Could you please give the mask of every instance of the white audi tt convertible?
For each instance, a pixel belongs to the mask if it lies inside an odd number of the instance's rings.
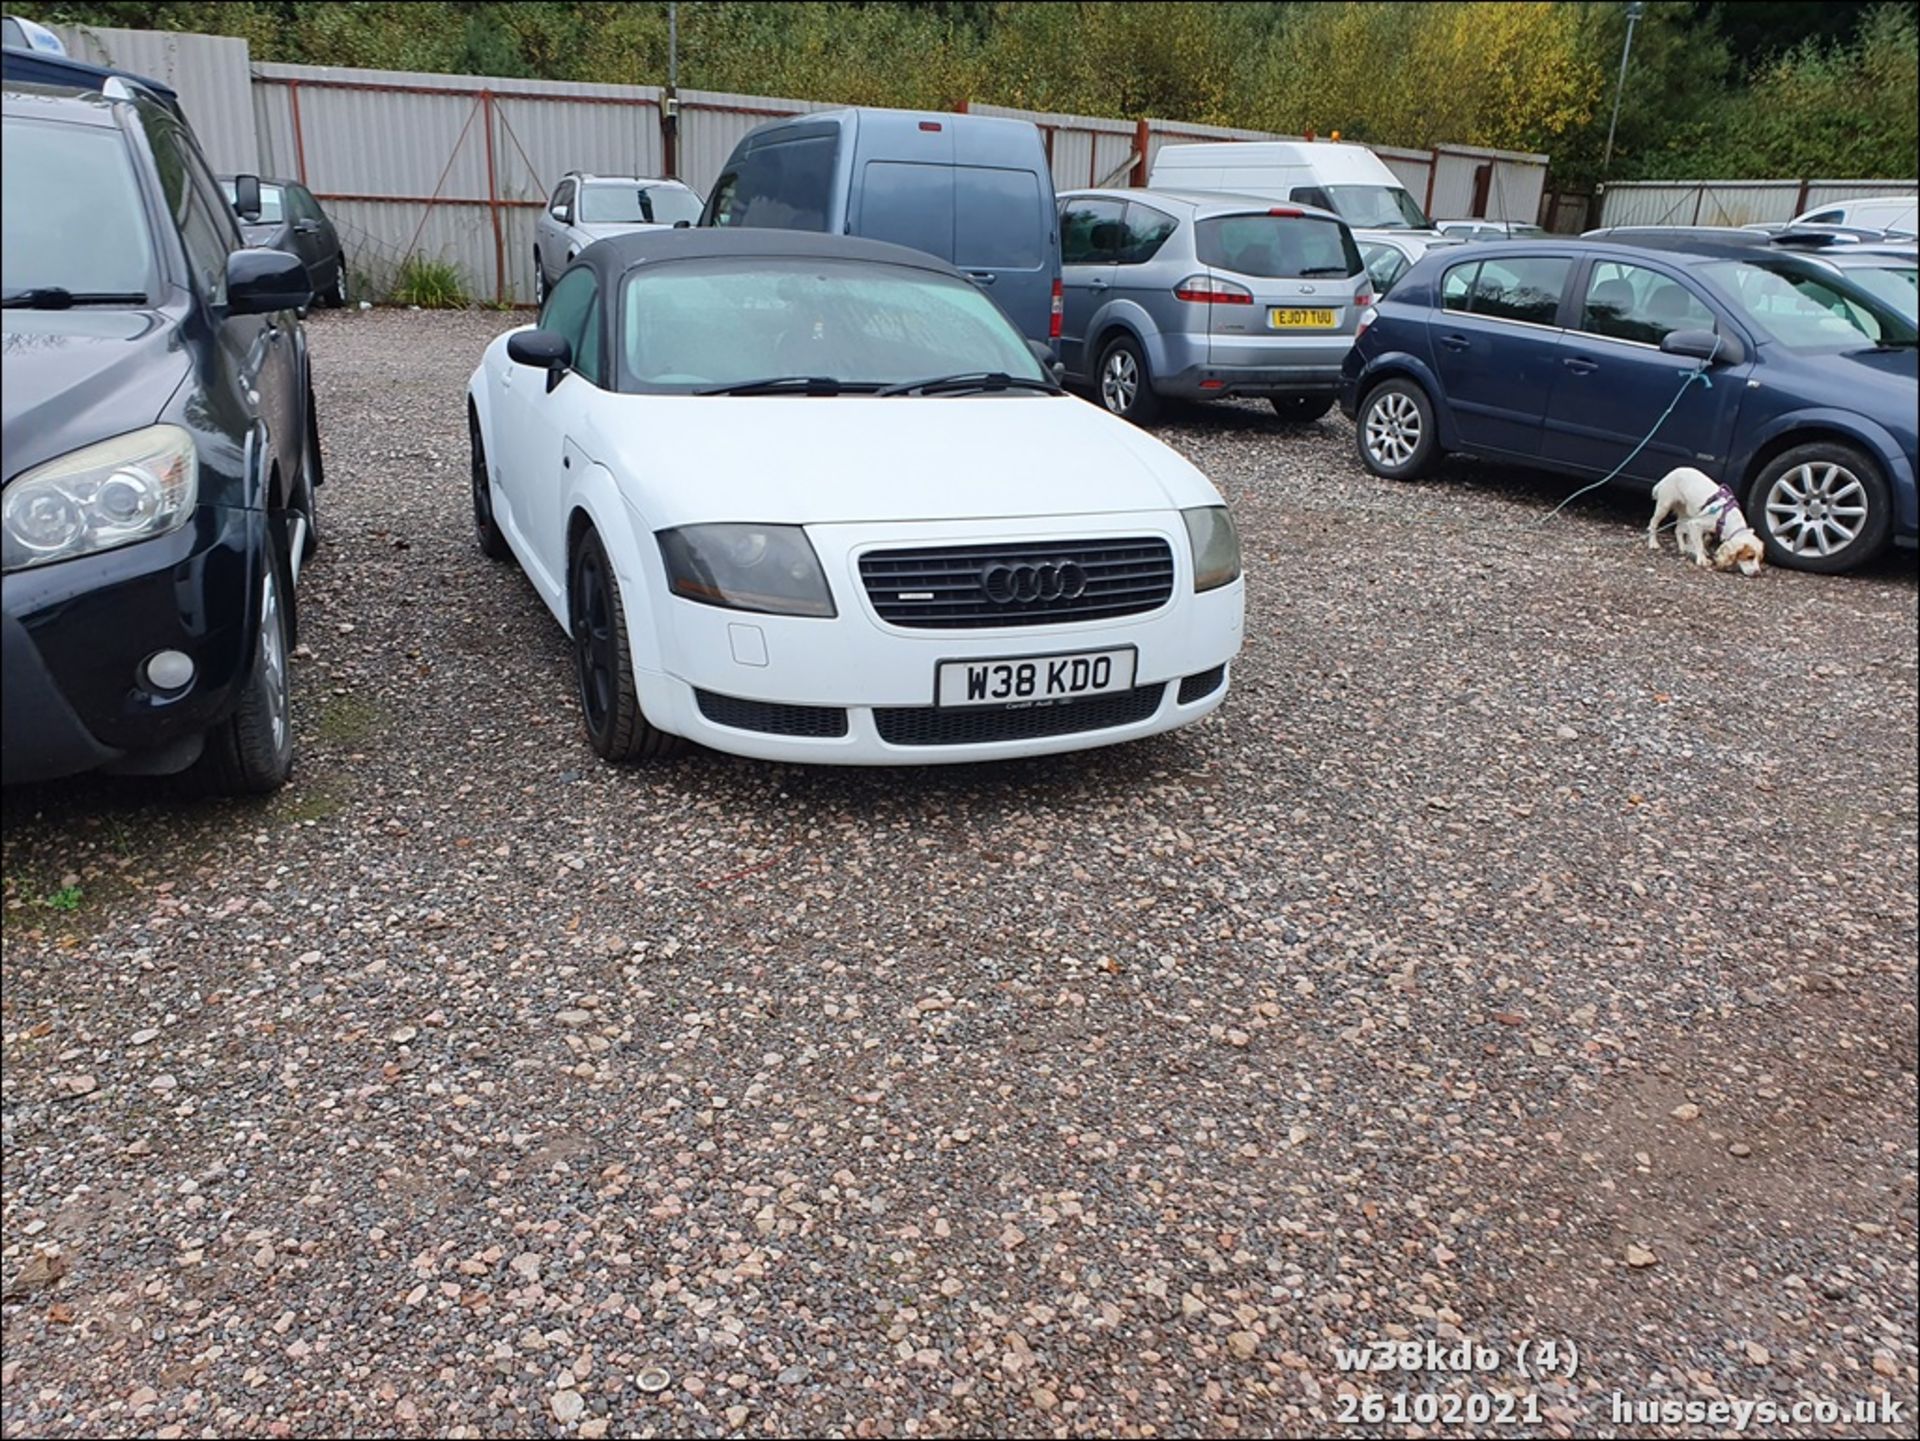
[[[493,558],[516,558],[572,640],[586,729],[595,751],[615,762],[664,755],[684,741],[772,760],[848,764],[961,762],[1058,752],[1133,739],[1192,723],[1221,704],[1242,636],[1243,586],[1236,530],[1218,492],[1194,466],[1140,430],[1062,392],[1044,360],[978,287],[945,263],[902,247],[799,231],[697,229],[629,236],[589,246],[551,288],[537,324],[490,344],[469,385],[472,496],[479,546]]]

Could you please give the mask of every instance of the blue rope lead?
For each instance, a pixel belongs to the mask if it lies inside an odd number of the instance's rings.
[[[1643,438],[1606,476],[1571,493],[1544,516],[1538,524],[1544,525],[1574,500],[1613,481],[1650,442],[1691,386],[1697,381],[1707,388],[1713,387],[1707,372],[1720,347],[1720,337],[1716,336],[1713,352],[1691,373],[1686,376],[1666,409]]]

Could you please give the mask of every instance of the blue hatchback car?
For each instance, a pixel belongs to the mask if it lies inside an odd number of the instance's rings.
[[[1620,467],[1620,480],[1648,488],[1676,465],[1695,466],[1733,489],[1775,563],[1824,573],[1853,569],[1893,543],[1912,548],[1916,538],[1916,409],[1920,402],[1915,326],[1887,303],[1803,256],[1703,240],[1693,250],[1653,249],[1604,241],[1536,240],[1441,249],[1419,261],[1381,302],[1344,364],[1341,408],[1355,421],[1360,458],[1375,475],[1411,479],[1454,450],[1598,479]],[[1695,370],[1709,382],[1680,387]]]

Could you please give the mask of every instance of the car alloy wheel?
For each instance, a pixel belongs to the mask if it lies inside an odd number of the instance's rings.
[[[1134,409],[1140,390],[1141,378],[1138,364],[1130,351],[1123,347],[1115,347],[1108,354],[1103,365],[1100,384],[1102,402],[1109,411],[1117,415],[1125,416]]]
[[[290,732],[290,703],[284,628],[281,620],[277,578],[274,565],[264,566],[261,589],[260,654],[260,684],[266,705],[272,751],[279,756],[288,748]]]
[[[595,547],[583,553],[576,564],[571,593],[571,627],[582,707],[590,734],[598,741],[607,734],[614,707],[617,663],[610,591],[601,556]]]
[[[1388,390],[1379,395],[1368,408],[1364,423],[1364,431],[1369,457],[1384,469],[1397,469],[1407,464],[1419,448],[1423,433],[1421,416],[1418,407],[1410,396],[1399,390]]]
[[[1859,540],[1869,517],[1869,495],[1860,478],[1844,465],[1830,461],[1809,461],[1780,474],[1769,489],[1764,502],[1767,523],[1777,543],[1793,556],[1823,558],[1845,551]]]
[[[546,296],[547,286],[540,257],[536,251],[533,262],[535,271],[534,302],[536,307],[543,307]]]
[[[336,257],[336,273],[329,297],[329,303],[332,308],[346,308],[349,300],[349,278],[343,253]]]
[[[469,415],[470,468],[473,515],[477,542],[483,554],[494,560],[506,560],[512,553],[493,516],[488,462],[477,419],[470,408]]]

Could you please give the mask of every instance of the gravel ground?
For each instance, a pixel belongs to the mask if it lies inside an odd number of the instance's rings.
[[[1327,1434],[1360,1394],[1514,1398],[1540,1415],[1500,1434],[1698,1434],[1701,1425],[1615,1424],[1609,1401],[1895,1397],[1907,1418],[1892,1425],[1755,1424],[1751,1434],[1911,1434],[1916,1387],[1916,585],[1910,560],[1855,578],[1709,576],[1639,546],[1640,503],[1596,497],[1541,525],[1565,482],[1458,465],[1430,485],[1394,486],[1361,473],[1338,417],[1292,433],[1252,406],[1190,412],[1163,434],[1212,474],[1238,510],[1250,572],[1248,645],[1225,709],[1183,734],[1034,764],[884,773],[790,769],[699,753],[655,769],[602,767],[579,734],[563,638],[518,572],[486,563],[470,541],[461,390],[499,316],[372,312],[313,322],[327,458],[324,552],[303,579],[296,784],[268,803],[182,806],[126,781],[8,794],[4,854],[4,1428],[7,1435]],[[1493,1371],[1343,1376],[1335,1346],[1469,1336],[1500,1351]],[[1574,1378],[1521,1375],[1519,1342],[1577,1346]]]

